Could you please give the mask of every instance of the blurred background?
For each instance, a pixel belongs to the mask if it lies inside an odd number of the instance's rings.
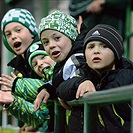
[[[24,8],[28,10],[32,13],[35,18],[38,25],[39,25],[41,18],[45,17],[46,16],[53,11],[57,9],[69,14],[69,4],[70,0],[0,0],[0,21],[1,21],[5,13],[10,9],[16,7]],[[127,58],[128,58],[133,61],[133,51],[132,53],[133,47],[133,42],[132,38],[133,34],[132,18],[133,18],[132,11],[130,3],[128,6],[129,6],[126,11],[126,20],[125,27],[126,27],[124,43],[125,51],[123,52],[125,52],[124,56]],[[0,74],[4,73],[9,74],[11,70],[9,69],[7,69],[7,65],[6,64],[12,59],[14,55],[8,51],[7,50],[2,44],[2,40],[1,31],[0,32]],[[3,112],[2,111],[2,107],[0,104],[0,133],[4,133],[2,132],[2,128],[8,128],[6,127],[17,129],[17,121],[14,117],[10,116],[7,116],[7,114]],[[132,0],[128,0],[130,1]],[[113,13],[115,13],[114,11]]]

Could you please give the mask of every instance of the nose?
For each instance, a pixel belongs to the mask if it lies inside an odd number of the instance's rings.
[[[15,34],[13,31],[12,36],[12,38],[13,40],[17,38],[16,32]]]
[[[42,61],[38,59],[37,62],[37,64],[39,68],[42,67],[43,63]]]
[[[97,46],[95,46],[94,50],[94,54],[98,54],[100,52],[100,48]]]
[[[50,49],[52,49],[56,47],[56,42],[52,41],[50,41],[49,45]]]

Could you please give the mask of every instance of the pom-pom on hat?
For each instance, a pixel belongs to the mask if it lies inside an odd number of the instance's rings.
[[[65,13],[58,10],[55,11],[51,14],[44,18],[42,18],[41,23],[39,25],[39,35],[41,35],[42,31],[50,29],[51,30],[55,30],[60,32],[64,34],[71,39],[74,40],[77,38],[78,32],[77,27],[77,23],[75,19],[71,16],[67,14],[65,14]]]
[[[27,28],[34,36],[38,35],[38,31],[34,17],[32,15],[28,10],[19,8],[15,8],[10,10],[5,14],[5,15],[2,20],[1,24],[1,28],[2,32],[4,45],[5,45],[7,49],[13,53],[14,53],[14,52],[9,45],[6,39],[4,32],[5,26],[9,23],[13,22],[17,22],[21,24]]]
[[[122,37],[119,33],[118,30],[113,27],[109,25],[103,24],[99,24],[97,25],[92,29],[88,32],[84,40],[84,52],[87,44],[88,43],[91,41],[99,41],[103,42],[114,52],[116,59],[120,60],[122,56],[123,50],[123,41]]]
[[[34,70],[32,65],[32,61],[33,57],[37,56],[38,55],[43,55],[48,56],[47,52],[45,51],[43,46],[41,42],[42,41],[39,41],[31,45],[28,49],[26,55],[27,60],[28,58],[28,62],[31,68]]]

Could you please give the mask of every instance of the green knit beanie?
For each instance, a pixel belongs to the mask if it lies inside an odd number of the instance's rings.
[[[41,35],[42,31],[47,30],[47,29],[54,30],[58,31],[62,33],[74,41],[75,41],[76,37],[77,39],[78,32],[77,27],[77,23],[75,19],[71,16],[67,14],[65,14],[65,13],[58,10],[55,11],[51,14],[44,18],[42,18],[41,23],[39,25],[39,35]]]
[[[32,65],[32,61],[33,57],[37,56],[38,55],[43,55],[48,56],[47,52],[45,51],[43,46],[41,42],[42,41],[37,41],[39,42],[36,42],[29,47],[26,54],[26,57],[28,60],[30,67],[34,70]]]
[[[16,9],[12,9],[7,12],[3,18],[1,23],[1,27],[3,39],[4,44],[8,50],[12,52],[13,53],[15,53],[11,48],[8,43],[5,36],[4,32],[5,26],[9,23],[13,22],[17,22],[21,24],[27,28],[34,36],[37,36],[38,34],[38,32],[35,20],[33,16],[32,15],[28,10],[19,8],[14,8]]]
[[[37,56],[38,55],[43,55],[48,56],[47,52],[45,51],[43,46],[41,42],[42,41],[39,41],[35,43],[30,46],[27,51],[26,55],[27,61],[28,59],[29,64],[33,71],[35,71],[32,65],[32,62],[33,58]],[[56,63],[55,62],[52,66],[52,67],[44,69],[44,71],[45,77],[41,79],[45,82],[47,82],[52,80],[54,67]]]

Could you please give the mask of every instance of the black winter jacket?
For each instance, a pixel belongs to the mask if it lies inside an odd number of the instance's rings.
[[[77,38],[73,43],[73,44],[72,48],[67,57],[63,62],[59,63],[56,64],[54,70],[52,83],[55,88],[56,88],[56,92],[57,96],[66,101],[72,100],[76,98],[76,93],[78,86],[83,80],[79,77],[76,76],[79,74],[80,74],[79,68],[85,64],[85,60],[83,54],[83,41],[86,34],[88,30],[86,28],[84,24],[82,24],[81,27],[81,32]]]
[[[101,115],[102,121],[99,125],[99,123],[98,121],[97,131],[93,131],[96,133],[130,133],[131,111],[131,106],[130,102],[125,102],[127,103],[116,104],[104,105],[100,105],[98,109],[99,109],[99,114]],[[117,87],[119,87],[133,84],[133,64],[131,61],[127,60],[124,58],[122,58],[116,65],[116,70],[108,70],[106,71],[100,76],[86,65],[84,69],[86,77],[89,77],[90,80],[90,77],[95,86],[97,91],[107,90],[110,89],[114,89]],[[103,125],[105,126],[102,126],[102,122],[105,123]]]

